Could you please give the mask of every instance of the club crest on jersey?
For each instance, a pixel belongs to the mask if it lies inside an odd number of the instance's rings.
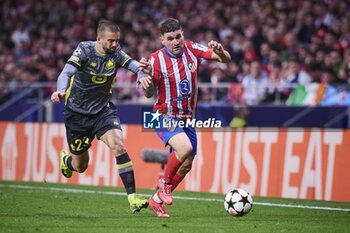
[[[188,67],[191,72],[195,72],[197,68],[197,66],[195,62],[193,61],[189,63],[188,66]]]
[[[185,95],[189,93],[190,89],[190,85],[188,80],[181,80],[179,87],[180,85],[180,91],[182,95]]]
[[[115,65],[113,61],[111,60],[109,60],[106,65],[107,70],[108,69],[110,69],[114,68]]]
[[[165,78],[169,78],[169,77],[168,73],[164,72],[162,72],[163,77]]]

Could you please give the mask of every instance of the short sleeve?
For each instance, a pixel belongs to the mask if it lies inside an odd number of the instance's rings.
[[[213,51],[206,46],[203,45],[195,42],[190,41],[185,43],[187,44],[187,45],[190,49],[195,55],[197,57],[207,59],[207,60],[211,59],[211,58]]]
[[[86,60],[86,52],[83,43],[79,43],[77,47],[74,51],[72,55],[68,60],[67,63],[71,64],[72,65],[77,68],[80,68],[82,65],[84,60]]]

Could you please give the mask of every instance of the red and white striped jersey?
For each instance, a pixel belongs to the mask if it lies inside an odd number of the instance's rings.
[[[197,102],[197,93],[198,69],[201,59],[211,59],[212,54],[212,50],[200,44],[190,41],[185,41],[183,53],[176,57],[170,54],[165,47],[156,51],[150,55],[150,61],[152,65],[152,73],[153,81],[158,91],[158,99],[154,106],[154,111],[158,110],[163,114],[181,118],[192,118]]]

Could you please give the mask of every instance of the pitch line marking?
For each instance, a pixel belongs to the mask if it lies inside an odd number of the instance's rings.
[[[6,187],[18,189],[31,189],[42,190],[57,191],[72,193],[79,193],[98,194],[107,195],[122,196],[126,196],[126,193],[122,192],[104,191],[91,190],[83,189],[63,188],[53,187],[33,186],[29,185],[14,185],[10,184],[8,185],[4,184],[0,184],[0,187]],[[350,209],[345,208],[327,207],[316,206],[298,205],[286,204],[282,204],[263,202],[254,202],[254,205],[268,206],[277,207],[296,208],[305,209],[326,210],[333,211],[339,211],[350,212]],[[203,198],[189,197],[177,196],[173,196],[174,199],[185,200],[201,201],[218,202],[223,202],[223,200],[212,198]],[[149,197],[151,194],[138,194],[145,197]]]

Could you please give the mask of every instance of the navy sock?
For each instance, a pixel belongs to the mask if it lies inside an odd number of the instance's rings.
[[[116,162],[119,174],[121,178],[125,188],[128,195],[134,193],[135,193],[135,186],[134,173],[132,163],[129,156],[127,152],[117,157],[116,158]]]

